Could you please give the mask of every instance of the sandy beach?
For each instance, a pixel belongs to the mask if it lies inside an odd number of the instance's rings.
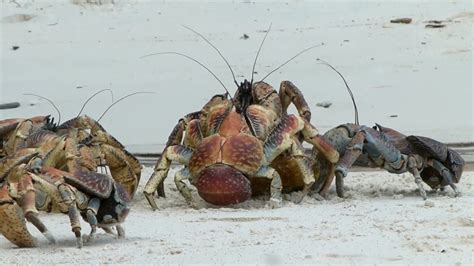
[[[212,95],[225,92],[219,83],[200,66],[186,59],[169,55],[140,58],[150,53],[174,51],[194,57],[213,70],[231,92],[235,91],[231,73],[217,53],[200,38],[181,25],[187,25],[200,32],[218,47],[227,58],[239,82],[250,78],[255,54],[271,22],[272,27],[256,65],[255,80],[261,78],[300,51],[315,44],[321,46],[304,54],[265,80],[278,89],[281,80],[290,80],[302,90],[312,110],[312,122],[323,132],[340,124],[354,121],[353,107],[343,83],[337,75],[316,60],[321,58],[331,63],[347,78],[356,98],[361,123],[371,126],[376,122],[408,134],[424,135],[448,143],[474,143],[474,115],[472,73],[472,30],[474,15],[471,1],[298,1],[222,1],[215,3],[200,1],[116,1],[105,5],[73,4],[69,1],[1,0],[0,103],[20,102],[18,109],[0,110],[0,119],[49,114],[59,117],[47,101],[24,93],[38,94],[53,100],[60,110],[63,121],[75,117],[89,96],[104,88],[114,92],[100,94],[86,106],[84,113],[97,119],[112,102],[129,93],[145,91],[154,93],[134,96],[113,107],[100,122],[132,152],[159,153],[178,119],[188,113],[199,110]],[[172,176],[179,166],[172,169],[166,182],[167,199],[158,199],[160,210],[152,212],[141,192],[153,169],[145,166],[131,212],[125,223],[126,238],[121,241],[101,231],[96,239],[77,250],[67,215],[41,213],[41,218],[58,240],[51,246],[34,227],[28,227],[39,241],[39,248],[19,249],[0,235],[1,264],[291,264],[431,264],[470,265],[474,263],[474,172],[466,171],[458,184],[463,196],[454,198],[450,193],[430,193],[427,201],[423,201],[410,174],[394,175],[379,171],[351,172],[344,182],[351,197],[344,199],[337,198],[333,186],[326,200],[320,201],[308,196],[299,204],[293,203],[299,193],[286,195],[281,208],[267,208],[267,198],[258,198],[229,208],[218,208],[205,204],[194,191],[198,209],[190,208],[176,190]],[[409,24],[390,23],[396,18],[412,18]],[[329,108],[317,107],[321,103],[331,103]],[[84,233],[88,233],[89,227],[83,222]]]

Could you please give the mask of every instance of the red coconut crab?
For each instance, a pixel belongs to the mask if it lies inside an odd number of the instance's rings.
[[[327,65],[335,71],[343,80],[351,96],[355,110],[355,123],[342,124],[328,131],[324,135],[325,139],[337,149],[341,157],[337,163],[331,163],[322,156],[317,154],[315,168],[319,170],[319,178],[313,189],[325,197],[333,180],[336,176],[336,192],[339,197],[344,197],[344,183],[343,178],[347,176],[348,172],[352,165],[385,169],[391,173],[399,174],[408,172],[413,175],[420,194],[423,199],[428,198],[422,182],[427,184],[433,189],[443,188],[448,185],[453,189],[455,197],[461,195],[455,184],[460,180],[465,162],[459,154],[442,143],[433,139],[422,136],[407,136],[393,129],[376,124],[373,128],[359,124],[357,107],[351,91],[344,77],[334,67],[323,61]]]
[[[174,54],[183,56],[196,62],[208,70],[221,84],[228,93],[221,95],[216,95],[198,112],[189,114],[179,121],[170,135],[166,147],[156,165],[153,173],[144,189],[145,196],[154,211],[158,208],[153,196],[156,190],[167,176],[172,160],[186,166],[175,174],[175,182],[178,189],[189,204],[193,205],[191,193],[184,180],[189,180],[197,189],[199,194],[206,202],[221,206],[238,203],[248,200],[254,192],[270,188],[270,204],[275,207],[281,205],[281,191],[303,190],[302,199],[308,192],[315,181],[312,158],[306,155],[300,140],[310,143],[331,162],[337,162],[339,153],[321,137],[315,127],[310,124],[311,112],[300,90],[289,81],[282,81],[279,93],[263,80],[276,70],[271,72],[259,82],[253,82],[253,73],[251,81],[244,80],[239,86],[227,61],[207,39],[192,29],[188,28],[206,41],[220,54],[231,70],[237,89],[234,98],[228,99],[230,94],[221,81],[206,67],[195,59],[183,54],[172,52],[157,54]],[[292,103],[296,106],[299,115],[287,114],[287,108]],[[317,46],[313,46],[304,50],[277,68],[278,69],[302,53]],[[253,66],[255,69],[255,63],[263,43],[262,41]],[[159,195],[164,196],[163,192],[158,191]]]

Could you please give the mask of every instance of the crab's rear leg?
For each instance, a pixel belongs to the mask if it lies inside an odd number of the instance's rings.
[[[432,167],[436,169],[443,177],[443,181],[447,184],[452,188],[454,192],[456,197],[461,196],[461,193],[457,188],[453,181],[453,177],[451,173],[448,168],[445,167],[442,163],[437,160],[434,159],[429,162],[429,163]]]
[[[179,145],[174,145],[166,148],[162,154],[155,167],[154,171],[152,175],[145,186],[144,191],[145,196],[154,211],[155,210],[159,209],[153,197],[154,193],[158,187],[164,180],[168,174],[172,160],[185,165],[188,165],[193,151],[185,146]]]
[[[61,197],[64,202],[68,207],[68,214],[72,230],[74,232],[76,239],[76,243],[78,248],[83,248],[83,242],[81,233],[80,214],[77,208],[74,193],[69,186],[65,184],[60,184],[58,188]]]
[[[97,229],[98,223],[96,215],[97,215],[98,210],[100,207],[100,199],[98,198],[93,198],[89,200],[87,208],[85,214],[86,221],[88,222],[91,227],[91,231],[89,235],[85,236],[84,240],[88,242],[95,238],[95,236]]]
[[[254,177],[261,178],[266,178],[271,180],[270,187],[270,197],[269,201],[270,207],[274,208],[279,207],[281,206],[282,198],[282,189],[283,187],[281,178],[277,171],[273,168],[268,166],[262,166],[257,172]]]
[[[176,172],[174,180],[177,188],[180,193],[185,199],[188,204],[194,207],[193,204],[193,199],[191,191],[187,185],[184,181],[187,180],[192,180],[192,176],[189,171],[189,168],[186,167]]]

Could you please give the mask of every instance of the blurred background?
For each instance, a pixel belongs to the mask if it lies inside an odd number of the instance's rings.
[[[312,110],[312,122],[323,132],[340,124],[355,121],[352,103],[342,81],[337,74],[316,60],[321,58],[329,62],[344,75],[353,91],[358,105],[360,122],[369,126],[378,123],[408,134],[424,135],[447,143],[470,143],[474,142],[472,32],[474,17],[471,1],[256,1],[221,1],[214,3],[199,1],[38,1],[2,0],[1,5],[1,46],[0,103],[19,102],[19,107],[0,111],[0,119],[50,114],[57,118],[57,114],[48,102],[40,98],[23,94],[34,93],[51,99],[60,110],[63,121],[75,117],[86,100],[98,90],[109,89],[114,93],[103,92],[90,101],[83,113],[97,119],[114,100],[136,91],[150,91],[154,94],[137,94],[115,105],[100,121],[107,130],[121,141],[133,152],[160,152],[175,124],[185,114],[199,110],[210,97],[224,91],[220,84],[202,67],[188,59],[172,55],[141,57],[151,53],[170,51],[184,53],[197,59],[211,69],[232,93],[236,89],[230,71],[216,52],[200,38],[181,25],[189,26],[202,34],[217,46],[230,63],[238,81],[249,79],[255,54],[270,24],[271,28],[256,65],[255,79],[258,80],[303,49],[316,44],[322,45],[305,53],[265,80],[278,90],[281,80],[290,80],[302,90]]]

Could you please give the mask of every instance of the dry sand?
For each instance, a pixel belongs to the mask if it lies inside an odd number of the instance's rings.
[[[125,240],[118,240],[100,231],[98,239],[86,244],[82,251],[76,248],[73,234],[70,230],[67,215],[43,214],[42,218],[56,236],[58,243],[51,246],[34,228],[30,228],[40,241],[40,247],[32,249],[19,249],[0,237],[0,251],[3,263],[10,264],[40,263],[45,264],[85,263],[92,264],[195,264],[199,263],[226,264],[277,264],[354,263],[451,264],[472,264],[474,251],[474,172],[465,173],[459,186],[463,193],[463,197],[453,198],[447,195],[430,194],[426,203],[419,197],[413,179],[409,174],[393,175],[382,172],[364,172],[350,173],[345,181],[352,198],[343,200],[336,197],[334,190],[325,202],[308,197],[298,206],[291,201],[297,194],[288,195],[280,209],[265,208],[266,199],[255,199],[231,208],[215,208],[206,204],[195,194],[200,209],[190,209],[176,190],[172,179],[174,168],[166,182],[167,199],[157,201],[162,210],[152,212],[141,193],[142,185],[138,190],[132,212],[124,224],[127,235]],[[143,175],[142,186],[151,173],[152,168],[146,168]],[[83,222],[84,230],[88,232],[88,226]]]

